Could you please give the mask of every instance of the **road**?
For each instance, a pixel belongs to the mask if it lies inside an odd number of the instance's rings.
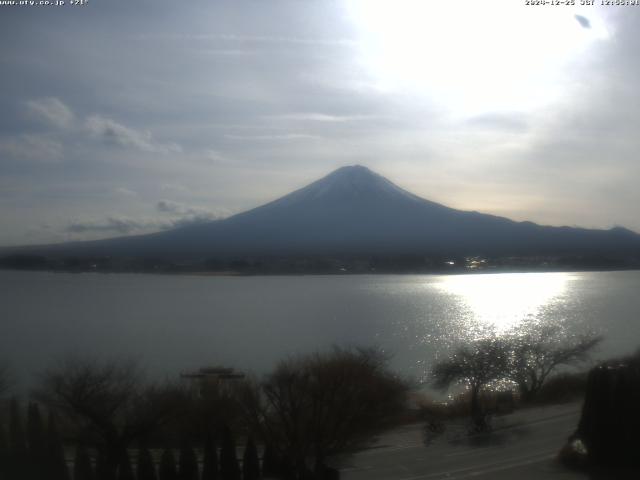
[[[579,403],[531,409],[523,409],[511,414],[493,418],[493,433],[471,438],[464,433],[464,426],[460,424],[447,425],[447,431],[428,446],[424,444],[423,425],[410,425],[389,432],[381,436],[374,447],[359,453],[348,460],[341,472],[341,478],[347,480],[395,480],[482,479],[501,480],[506,479],[529,480],[557,479],[561,480],[586,479],[584,475],[567,470],[555,460],[558,452],[577,425],[580,411]]]

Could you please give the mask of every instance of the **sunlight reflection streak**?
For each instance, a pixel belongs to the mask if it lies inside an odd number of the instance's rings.
[[[500,333],[518,326],[526,320],[536,319],[545,307],[565,294],[571,275],[566,273],[515,273],[505,274],[465,275],[443,277],[437,288],[443,292],[456,297],[468,310],[467,327],[471,330],[478,327]]]

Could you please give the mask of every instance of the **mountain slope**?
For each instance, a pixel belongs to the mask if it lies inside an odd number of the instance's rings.
[[[393,254],[417,253],[422,254],[466,254],[519,255],[577,253],[640,253],[640,236],[626,229],[590,230],[577,228],[540,226],[530,222],[515,222],[505,218],[473,212],[456,210],[415,196],[362,166],[342,167],[314,183],[270,203],[225,219],[148,235],[60,245],[47,249],[60,254],[189,257],[252,255]]]

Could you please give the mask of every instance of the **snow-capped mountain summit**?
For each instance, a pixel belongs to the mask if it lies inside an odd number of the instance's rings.
[[[388,199],[397,198],[406,198],[419,199],[412,194],[402,189],[383,177],[373,172],[366,167],[358,165],[341,167],[319,180],[282,198],[281,201],[299,201],[305,199],[329,200],[357,198],[367,198],[384,196]]]
[[[196,257],[200,258],[245,255],[285,255],[368,254],[474,255],[478,254],[503,255],[628,252],[640,253],[640,236],[625,229],[595,230],[575,228],[542,226],[529,222],[516,222],[502,217],[453,209],[421,198],[397,186],[385,178],[362,166],[347,166],[339,169],[305,187],[267,204],[228,218],[152,234],[54,246],[56,251],[77,255]]]

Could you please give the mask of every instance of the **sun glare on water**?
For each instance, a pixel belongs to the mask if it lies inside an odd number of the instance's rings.
[[[563,295],[571,278],[570,274],[562,273],[515,273],[513,274],[498,274],[447,276],[436,286],[444,293],[456,297],[463,304],[469,315],[468,320],[475,323],[480,327],[498,333],[517,327],[522,321],[534,319],[541,313],[542,309]]]
[[[563,69],[587,54],[597,42],[608,39],[611,34],[596,8],[587,8],[583,17],[577,18],[583,11],[579,7],[547,8],[526,7],[524,1],[502,0],[487,2],[464,0],[454,2],[417,0],[347,0],[347,10],[358,31],[361,59],[376,79],[379,88],[423,95],[442,105],[453,114],[464,116],[504,110],[513,111],[527,110],[556,100],[572,85],[566,85]]]

